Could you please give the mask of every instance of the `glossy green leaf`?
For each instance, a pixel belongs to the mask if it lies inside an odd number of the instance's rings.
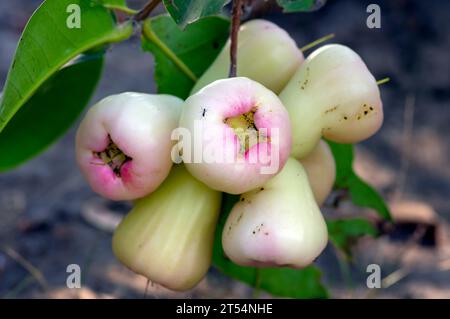
[[[155,78],[158,89],[158,93],[172,94],[184,99],[188,96],[190,91],[198,77],[205,71],[214,60],[220,51],[228,37],[229,21],[220,17],[212,17],[206,18],[188,26],[183,30],[179,29],[170,17],[166,16],[159,16],[147,20],[143,27],[142,45],[144,50],[153,53],[155,60]]]
[[[296,298],[327,298],[328,294],[321,282],[321,272],[317,267],[311,266],[301,270],[285,268],[270,268],[258,269],[251,267],[243,267],[235,264],[224,256],[223,249],[221,243],[222,230],[228,215],[235,202],[239,201],[239,196],[224,194],[222,206],[222,212],[216,233],[214,246],[213,259],[214,266],[227,275],[242,281],[250,285],[266,291],[276,296]]]
[[[326,0],[277,0],[278,4],[282,7],[284,12],[308,12],[317,10],[321,8],[326,2]]]
[[[356,205],[362,207],[367,207],[375,209],[380,216],[387,220],[392,220],[390,212],[382,197],[377,191],[358,176],[356,174],[353,169],[353,164],[354,154],[353,145],[349,144],[340,144],[329,141],[327,141],[332,151],[336,164],[336,176],[335,187],[339,189],[348,189],[352,202]]]
[[[0,136],[0,148],[2,156],[0,156],[0,172],[13,168],[43,151],[52,143],[58,139],[75,121],[88,103],[100,77],[103,63],[103,54],[92,56],[86,56],[61,70],[45,82],[27,103],[23,106],[6,127]]]
[[[204,17],[215,15],[220,13],[222,9],[225,5],[232,0],[163,0],[164,4],[167,10],[173,19],[177,24],[183,28],[188,24],[192,23]]]
[[[343,251],[348,255],[350,255],[350,248],[353,242],[358,238],[365,235],[372,236],[376,236],[378,232],[376,228],[368,220],[361,218],[355,218],[353,219],[327,220],[328,231],[329,233],[329,239],[335,246]]]
[[[330,147],[334,157],[336,165],[336,177],[335,186],[338,188],[348,188],[348,181],[349,177],[353,175],[353,161],[354,157],[353,146],[352,144],[340,144],[328,141],[327,141]]]
[[[387,220],[392,220],[390,212],[388,208],[380,194],[372,187],[355,174],[353,174],[349,182],[349,189],[351,198],[353,203],[358,206],[363,207],[368,207],[373,209],[377,211],[380,216]]]
[[[117,26],[111,13],[107,8],[89,0],[46,0],[33,14],[23,32],[12,64],[7,78],[0,107],[0,133],[17,111],[26,103],[42,84],[68,62],[82,53],[111,42],[121,41],[131,35],[133,29],[130,23],[121,26]],[[78,29],[77,22],[81,22]]]

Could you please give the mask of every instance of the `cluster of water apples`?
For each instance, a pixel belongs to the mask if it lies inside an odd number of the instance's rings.
[[[320,47],[305,58],[289,34],[270,21],[254,20],[243,24],[239,30],[237,77],[228,79],[230,41],[226,44],[219,56],[199,80],[186,101],[170,95],[154,95],[128,92],[107,97],[91,108],[79,127],[76,139],[77,160],[82,172],[94,191],[112,200],[134,200],[134,207],[117,228],[113,237],[113,252],[123,264],[154,282],[174,290],[187,290],[196,285],[205,275],[210,266],[214,239],[223,193],[240,194],[240,200],[234,205],[223,229],[222,242],[225,255],[237,264],[246,266],[303,268],[313,262],[327,245],[327,228],[319,208],[332,189],[335,177],[335,164],[328,146],[321,138],[341,143],[357,143],[373,135],[382,125],[383,113],[379,90],[376,81],[358,54],[346,46],[335,44]],[[178,148],[173,133],[180,127],[192,133],[200,122],[204,133],[191,138],[212,154],[221,154],[236,161],[193,161],[188,158],[190,142]],[[174,153],[183,161],[179,164],[173,164]],[[256,156],[269,161],[253,161]]]

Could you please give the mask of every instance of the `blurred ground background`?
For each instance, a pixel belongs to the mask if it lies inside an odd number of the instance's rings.
[[[335,41],[348,45],[361,55],[377,79],[389,76],[392,80],[381,88],[385,109],[385,121],[382,129],[375,137],[357,146],[356,170],[383,194],[397,214],[408,221],[393,233],[382,235],[376,239],[364,238],[353,247],[354,261],[347,267],[330,248],[318,260],[332,297],[341,298],[450,298],[450,245],[448,239],[450,211],[450,2],[411,0],[383,1],[329,0],[327,5],[315,13],[282,15],[274,12],[265,17],[284,27],[301,46],[329,33],[336,33]],[[128,271],[115,260],[110,247],[111,234],[98,228],[106,223],[91,221],[97,210],[107,209],[117,213],[126,213],[129,205],[100,202],[82,179],[74,160],[74,128],[44,154],[13,171],[0,175],[0,271],[0,297],[91,298],[128,298],[143,297],[146,281]],[[97,101],[106,95],[126,91],[154,92],[152,56],[141,52],[138,36],[112,48],[108,54],[103,78],[92,101]],[[4,83],[20,34],[28,18],[39,4],[39,0],[0,1],[0,83]],[[224,276],[214,269],[196,289],[186,293],[174,293],[158,287],[149,287],[149,297],[250,297],[253,291],[245,285]],[[366,266],[371,263],[380,264],[384,277],[393,273],[384,283],[390,287],[373,291],[366,288]],[[83,289],[75,292],[66,288],[66,266],[72,263],[79,264],[83,271]],[[382,11],[382,29],[368,29],[365,24],[367,3],[379,3]],[[336,213],[325,210],[325,214],[354,215],[367,213],[344,202]],[[133,7],[139,8],[144,1],[129,1]],[[115,223],[114,218],[105,224]]]

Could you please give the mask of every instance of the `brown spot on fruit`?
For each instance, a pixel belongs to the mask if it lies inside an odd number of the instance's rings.
[[[326,114],[334,111],[337,110],[337,109],[339,105],[337,105],[335,106],[330,108],[326,110],[325,111],[324,113]]]

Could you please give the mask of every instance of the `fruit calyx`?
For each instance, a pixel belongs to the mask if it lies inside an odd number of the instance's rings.
[[[105,165],[108,165],[117,177],[121,177],[121,170],[124,165],[128,162],[132,160],[132,158],[126,155],[114,142],[108,134],[109,142],[107,146],[103,151],[99,152],[93,152],[95,156],[103,161]]]
[[[249,111],[240,115],[232,117],[227,118],[223,121],[231,128],[232,128],[239,141],[240,148],[239,150],[241,154],[244,154],[255,145],[261,143],[265,143],[270,142],[270,138],[260,133],[255,121],[254,116],[257,110],[256,106]]]

